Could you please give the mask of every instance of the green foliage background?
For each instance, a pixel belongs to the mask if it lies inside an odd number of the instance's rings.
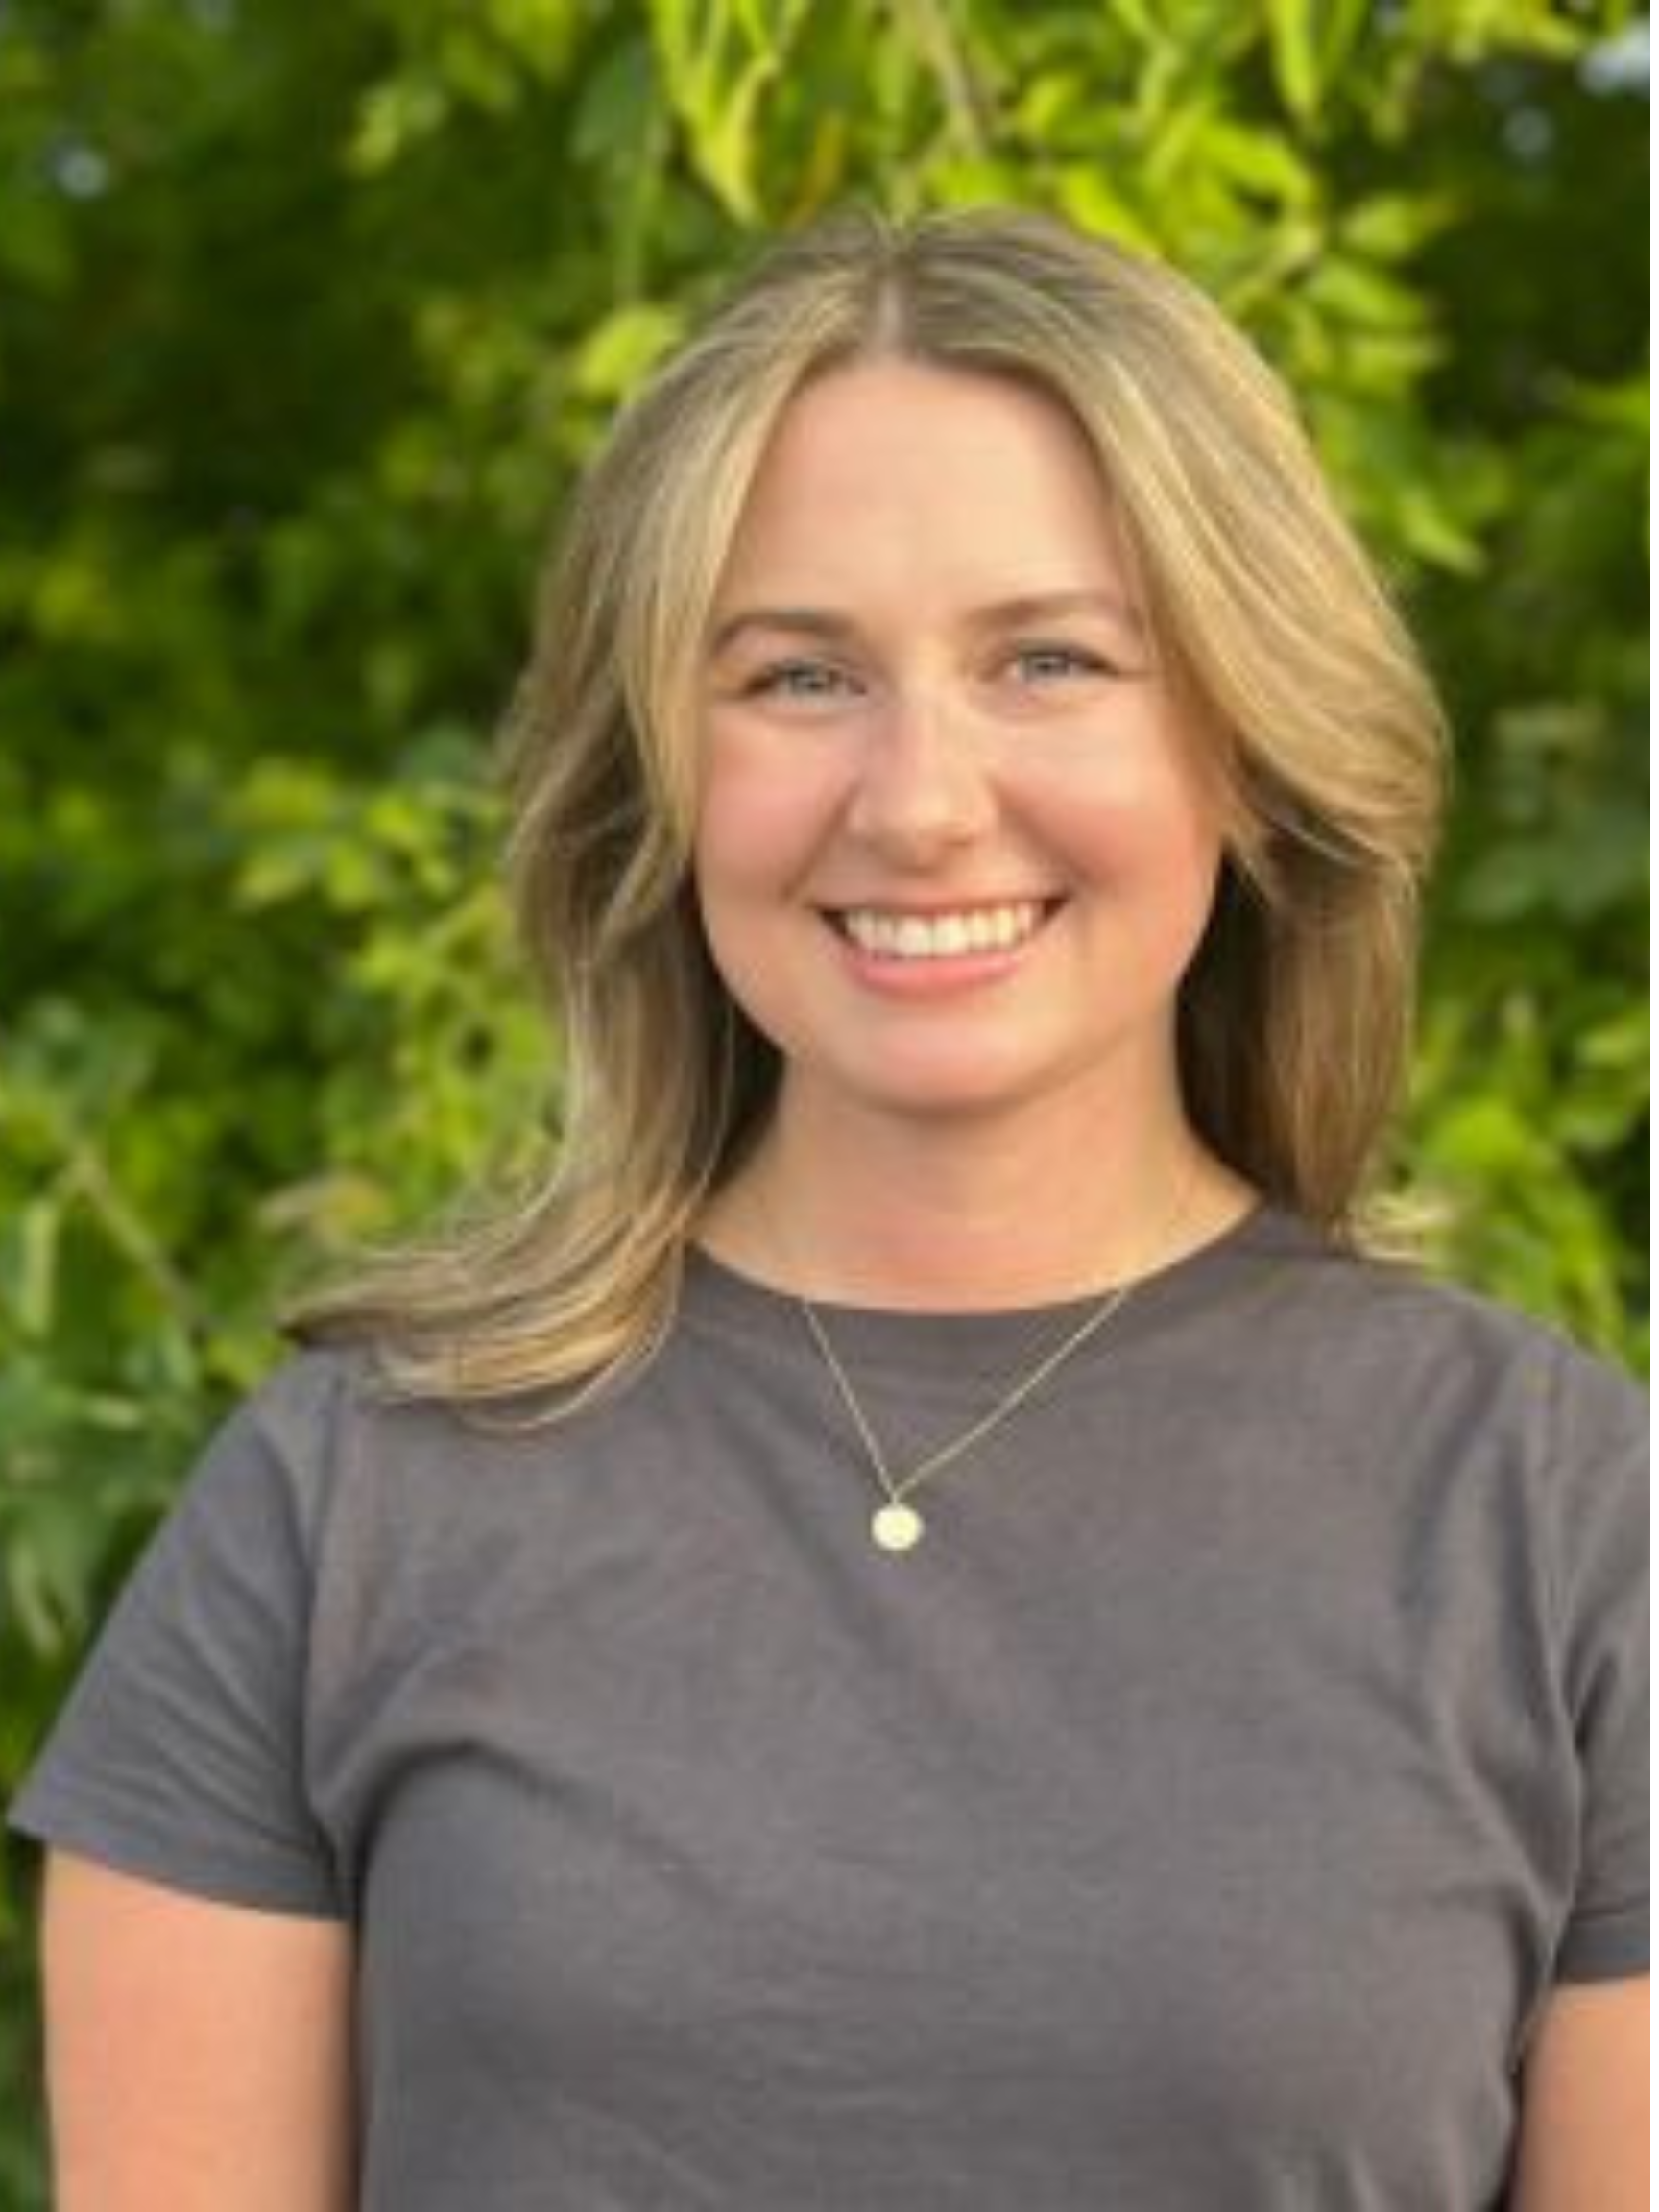
[[[215,1414],[276,1357],[270,1312],[279,1287],[539,1143],[558,1080],[502,934],[487,746],[524,644],[533,567],[569,473],[614,404],[762,235],[853,195],[908,209],[986,198],[1049,207],[1178,260],[1240,318],[1294,382],[1352,513],[1407,598],[1460,732],[1459,804],[1433,920],[1418,1090],[1404,1166],[1439,1207],[1449,1266],[1639,1364],[1645,1035],[1639,945],[1644,878],[1645,51],[1628,9],[1524,0],[10,0],[0,27],[0,1790],[12,1785],[111,1592]],[[0,1913],[0,2208],[40,2204],[29,1864],[13,1851]]]

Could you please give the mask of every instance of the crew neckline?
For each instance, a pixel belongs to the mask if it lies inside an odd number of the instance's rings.
[[[1029,1306],[951,1310],[886,1307],[822,1299],[809,1301],[839,1350],[865,1366],[935,1366],[947,1373],[974,1371],[981,1362],[1015,1359],[1081,1322],[1112,1291],[1109,1286],[1096,1292]],[[1136,1280],[1101,1334],[1101,1342],[1120,1341],[1205,1302],[1240,1262],[1275,1252],[1307,1255],[1328,1248],[1311,1225],[1267,1201],[1257,1201],[1212,1238]],[[693,1241],[686,1250],[679,1317],[693,1333],[705,1329],[776,1351],[816,1357],[804,1325],[799,1295],[748,1274]]]

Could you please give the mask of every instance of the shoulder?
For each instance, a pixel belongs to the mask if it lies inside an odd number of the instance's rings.
[[[210,1503],[261,1491],[283,1497],[301,1521],[308,1526],[325,1507],[331,1473],[373,1389],[373,1372],[367,1354],[331,1349],[301,1350],[284,1358],[217,1419],[184,1482],[178,1507],[182,1514],[204,1510]]]
[[[1644,1556],[1648,1485],[1647,1395],[1632,1377],[1550,1324],[1416,1266],[1355,1255],[1286,1215],[1265,1223],[1240,1260],[1224,1333],[1211,1339],[1228,1406],[1268,1426],[1285,1450],[1308,1451],[1355,1473],[1374,1495],[1409,1500],[1438,1527],[1449,1512],[1462,1512],[1502,1547],[1519,1532],[1545,1580],[1570,1586],[1596,1557],[1609,1574],[1623,1551]]]
[[[206,1440],[191,1477],[194,1483],[259,1469],[286,1489],[309,1515],[325,1509],[330,1495],[343,1481],[360,1479],[364,1471],[436,1448],[450,1465],[466,1453],[469,1436],[482,1447],[490,1424],[440,1399],[411,1397],[397,1389],[370,1347],[354,1344],[301,1347],[290,1353],[224,1414]]]
[[[397,1407],[368,1349],[353,1347],[303,1348],[281,1358],[210,1427],[183,1477],[156,1540],[161,1557],[258,1559],[270,1577],[284,1573],[308,1583],[342,1542],[355,1546],[366,1525],[383,1518],[374,1501],[393,1481],[404,1451],[399,1431],[449,1427],[449,1418],[441,1407]]]
[[[1647,1440],[1647,1394],[1632,1375],[1550,1323],[1461,1286],[1398,1263],[1360,1260],[1358,1301],[1377,1312],[1381,1336],[1409,1356],[1411,1374],[1436,1365],[1500,1403],[1512,1403],[1558,1451],[1573,1453],[1593,1445],[1618,1447]]]
[[[1258,1241],[1280,1325],[1290,1337],[1343,1378],[1368,1373],[1407,1410],[1417,1391],[1434,1404],[1452,1395],[1467,1403],[1501,1403],[1543,1428],[1604,1427],[1611,1434],[1647,1433],[1646,1392],[1631,1375],[1551,1324],[1412,1262],[1372,1257],[1336,1246],[1300,1223],[1280,1216]]]

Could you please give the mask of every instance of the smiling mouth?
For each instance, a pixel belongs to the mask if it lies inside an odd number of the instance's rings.
[[[915,912],[864,906],[828,912],[826,917],[843,938],[870,956],[885,960],[926,961],[1012,951],[1035,936],[1063,902],[1055,900],[1024,900],[920,914]]]

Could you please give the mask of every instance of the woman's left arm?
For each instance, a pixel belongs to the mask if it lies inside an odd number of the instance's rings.
[[[1546,2005],[1524,2067],[1521,2133],[1511,2212],[1646,2212],[1649,2202],[1647,2165],[1648,1984],[1645,1977],[1558,1985]]]

